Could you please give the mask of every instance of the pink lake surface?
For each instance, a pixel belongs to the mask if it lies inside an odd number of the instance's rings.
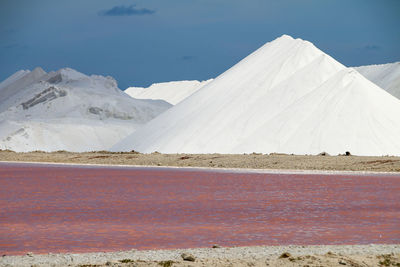
[[[188,169],[129,167],[106,167],[0,163],[0,254],[23,254],[29,251],[37,253],[109,251],[136,249],[161,249],[199,247],[208,247],[216,243],[223,246],[340,244],[367,244],[374,243],[387,244],[400,243],[400,175],[375,175],[280,174]]]

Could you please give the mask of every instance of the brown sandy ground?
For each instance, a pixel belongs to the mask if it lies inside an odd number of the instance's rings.
[[[307,267],[316,267],[322,266],[326,267],[341,266],[363,267],[382,266],[400,266],[400,254],[387,254],[375,256],[361,255],[338,255],[333,253],[329,253],[325,255],[316,255],[294,256],[273,258],[257,259],[231,259],[202,259],[194,262],[182,261],[184,260],[176,261],[169,260],[167,261],[146,261],[123,259],[117,262],[109,262],[99,265],[78,265],[83,267],[106,266],[156,267],[183,267],[216,266],[231,267],[235,266],[240,267],[250,266],[259,267],[263,266],[280,267],[298,266]]]
[[[400,157],[393,157],[389,156],[377,157],[351,156],[302,156],[296,155],[274,154],[267,155],[263,154],[242,154],[238,155],[222,154],[161,154],[156,152],[149,154],[142,154],[135,152],[128,152],[124,153],[103,151],[82,153],[75,153],[62,151],[49,153],[39,151],[26,153],[18,153],[7,150],[0,150],[0,161],[50,162],[59,163],[111,164],[116,165],[136,165],[159,166],[196,167],[231,168],[272,169],[324,170],[353,171],[397,172],[400,172]]]
[[[376,266],[400,267],[400,245],[374,245],[359,245],[307,246],[270,246],[248,247],[186,249],[168,250],[157,250],[139,251],[135,250],[115,252],[107,252],[72,254],[35,254],[31,253],[21,256],[6,256],[0,257],[0,266],[51,266],[55,267],[62,266],[78,266],[82,267],[109,266],[161,267],[177,267],[190,266],[194,267],[205,266],[236,266],[240,267],[255,266],[280,266],[284,267],[295,266],[310,267],[322,266],[326,267],[335,266],[369,267]],[[182,260],[181,254],[191,255],[193,261]]]

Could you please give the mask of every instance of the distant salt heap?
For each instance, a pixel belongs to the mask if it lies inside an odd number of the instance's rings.
[[[0,149],[10,149],[16,151],[28,151],[39,150],[48,151],[63,150],[80,152],[84,151],[105,150],[120,139],[125,137],[142,125],[170,107],[171,105],[164,101],[144,100],[133,99],[119,89],[114,78],[95,75],[88,76],[68,68],[62,69],[56,72],[47,73],[40,68],[30,71],[20,71],[11,76],[0,84]]]
[[[272,152],[302,154],[317,154],[323,151],[333,155],[349,151],[355,155],[400,155],[400,101],[377,86],[352,69],[344,66],[317,48],[310,42],[284,35],[272,42],[266,44],[192,95],[159,116],[114,146],[111,150],[118,151],[136,150],[142,152],[183,153],[248,153],[255,152],[268,153]]]
[[[365,66],[355,67],[356,70],[368,79],[388,92],[399,99],[400,99],[400,62],[395,62],[397,63],[392,63],[376,65],[369,65]]]
[[[201,82],[196,80],[190,81],[176,81],[160,83],[156,83],[147,88],[139,87],[130,87],[125,90],[127,94],[134,98],[140,99],[144,99],[163,100],[169,103],[174,105],[180,102],[213,80],[211,78],[210,80],[202,81]]]

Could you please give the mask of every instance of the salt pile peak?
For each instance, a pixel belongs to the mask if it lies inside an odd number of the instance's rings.
[[[136,150],[141,152],[184,153],[249,153],[254,152],[271,153],[317,154],[324,151],[334,155],[348,151],[360,155],[400,155],[400,115],[400,101],[377,86],[352,69],[347,68],[317,48],[310,42],[284,35],[260,48],[192,95],[156,118],[134,133],[115,145],[112,150],[119,151]]]
[[[0,112],[3,111],[1,108],[5,108],[4,103],[10,98],[15,95],[19,93],[26,87],[31,84],[38,82],[46,73],[42,68],[38,67],[32,71],[18,72],[14,74],[10,77],[3,81],[6,85],[2,87],[0,87]]]
[[[12,75],[8,77],[8,78],[1,82],[0,83],[0,88],[1,88],[5,87],[24,76],[30,72],[30,70],[21,70],[19,71],[18,71]]]

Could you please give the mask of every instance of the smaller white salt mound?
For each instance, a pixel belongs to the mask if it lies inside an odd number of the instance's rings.
[[[355,67],[356,70],[368,79],[379,86],[387,91],[387,92],[400,99],[400,62],[396,62],[394,63],[383,64],[377,65],[369,65],[365,66]]]
[[[190,81],[175,81],[160,83],[156,83],[147,88],[139,87],[130,87],[125,90],[127,94],[134,98],[141,99],[146,99],[163,100],[171,104],[175,105],[194,93],[201,88],[213,80],[211,78],[210,80],[202,81],[201,82],[196,80]]]
[[[0,87],[0,149],[8,149],[20,152],[39,150],[46,151],[66,150],[78,152],[100,150],[105,150],[113,144],[172,106],[165,101],[145,100],[133,99],[118,88],[117,83],[112,77],[106,77],[95,75],[88,76],[68,68],[62,69],[56,72],[45,73],[42,69],[37,68],[31,72],[18,72],[5,81],[7,86]]]

